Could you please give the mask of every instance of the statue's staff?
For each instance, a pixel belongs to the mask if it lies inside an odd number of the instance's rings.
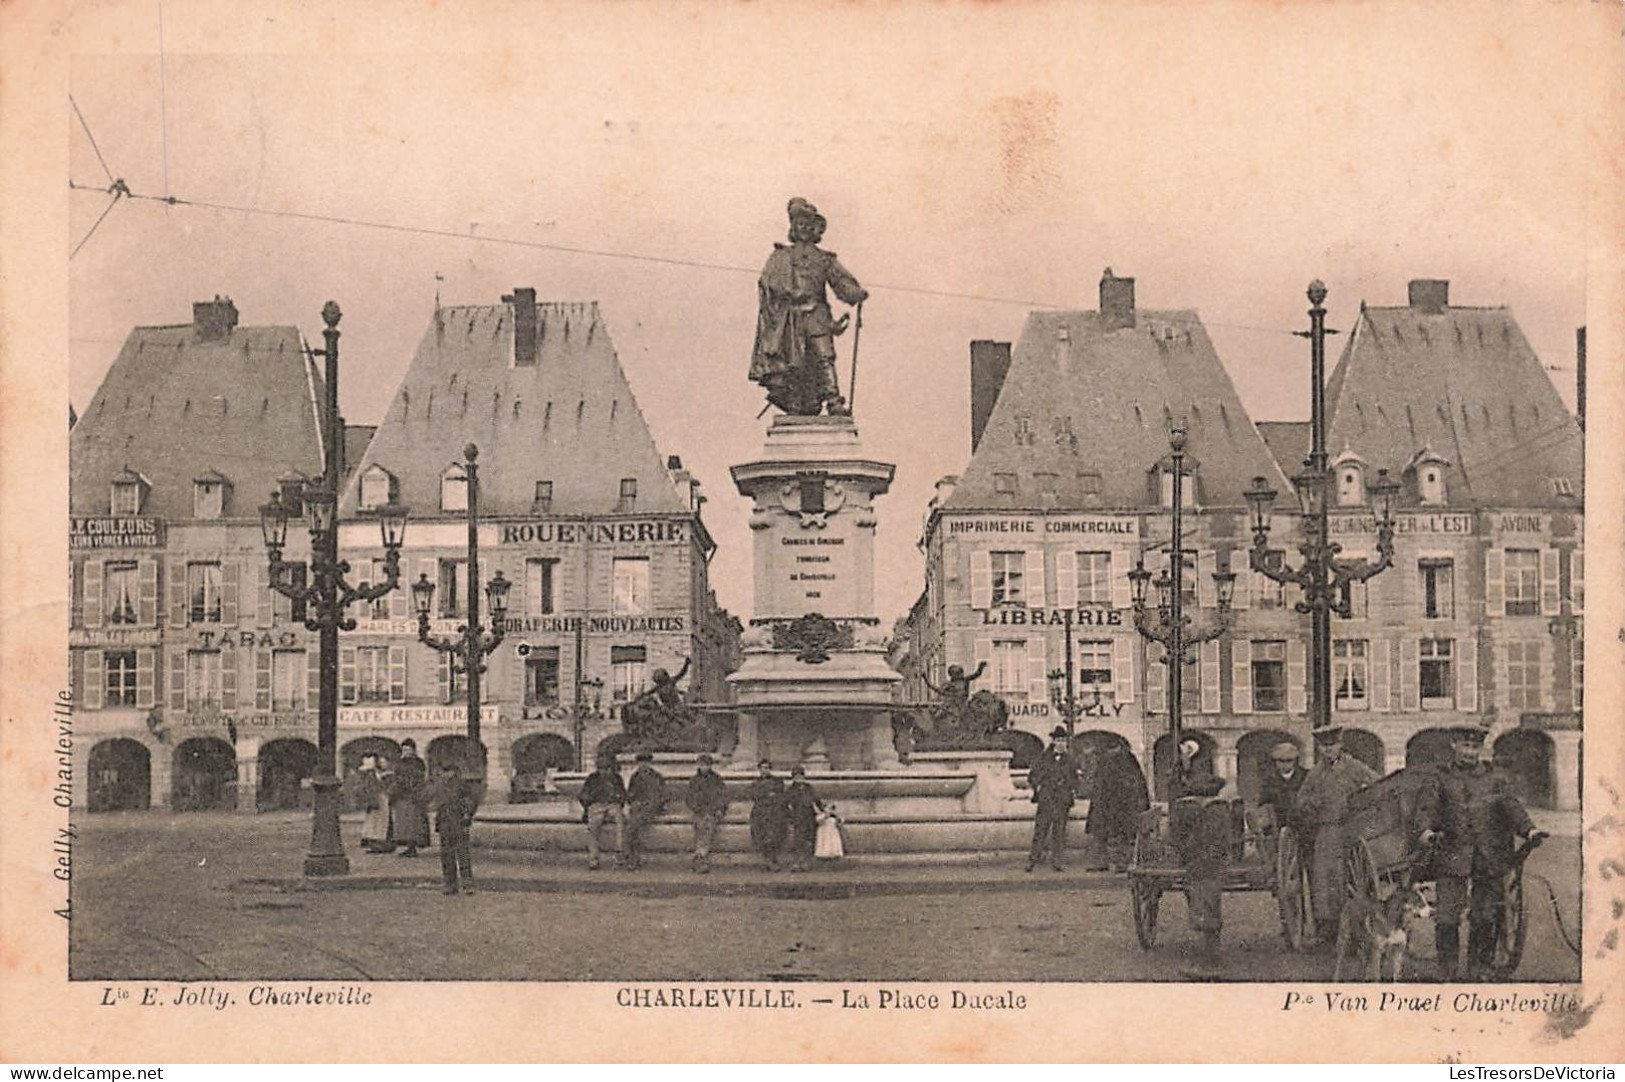
[[[849,415],[855,408],[856,377],[859,345],[861,337],[863,302],[860,301],[856,308],[851,369],[849,383],[847,408]]]

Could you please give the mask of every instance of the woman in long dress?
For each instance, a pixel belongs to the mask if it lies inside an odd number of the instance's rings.
[[[839,817],[833,802],[819,804],[817,811],[817,825],[814,857],[821,863],[837,863],[844,860],[844,844],[841,828],[842,821]]]
[[[387,788],[392,774],[385,768],[381,767],[376,756],[368,755],[363,758],[359,773],[362,778],[361,794],[365,811],[361,834],[361,845],[364,850],[375,853],[388,852],[394,847],[389,840],[389,799]]]

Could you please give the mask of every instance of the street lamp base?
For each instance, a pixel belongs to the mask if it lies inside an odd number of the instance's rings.
[[[339,778],[329,776],[312,779],[314,807],[311,844],[304,863],[304,876],[313,878],[347,875],[351,868],[343,848],[339,818]]]

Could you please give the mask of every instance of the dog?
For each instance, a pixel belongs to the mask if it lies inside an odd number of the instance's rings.
[[[1423,883],[1412,883],[1407,886],[1385,877],[1379,880],[1377,897],[1358,895],[1347,900],[1339,917],[1333,980],[1344,981],[1345,963],[1352,953],[1362,960],[1357,980],[1397,982],[1407,979],[1412,931],[1430,921],[1433,907]]]

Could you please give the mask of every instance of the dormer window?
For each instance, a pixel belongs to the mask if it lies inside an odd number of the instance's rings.
[[[290,518],[302,518],[304,514],[304,495],[309,480],[307,476],[298,470],[290,470],[278,478],[278,489],[281,502]]]
[[[1169,454],[1159,461],[1151,471],[1155,474],[1160,506],[1172,509],[1174,482],[1173,456]],[[1200,463],[1188,453],[1183,456],[1183,473],[1181,485],[1181,507],[1192,508],[1197,505],[1197,474]]]
[[[441,476],[441,510],[446,511],[466,511],[468,507],[468,490],[467,475],[463,465],[455,463],[445,469]]]
[[[1346,465],[1337,470],[1337,502],[1339,506],[1347,507],[1364,505],[1365,499],[1363,473],[1358,466]]]
[[[225,492],[228,483],[222,475],[212,470],[194,479],[194,496],[193,517],[202,520],[215,520],[224,516]]]
[[[110,510],[113,515],[137,515],[141,513],[149,486],[144,478],[133,470],[125,468],[113,479],[111,487]]]
[[[630,507],[637,500],[637,478],[622,478],[619,483],[619,502],[622,508]]]
[[[1447,489],[1444,470],[1450,463],[1431,448],[1425,447],[1413,459],[1407,472],[1414,473],[1418,500],[1424,505],[1441,505],[1447,502]]]
[[[360,484],[359,495],[359,506],[361,510],[373,510],[391,503],[395,487],[395,480],[392,474],[381,466],[374,464],[363,473]]]
[[[547,513],[551,511],[553,496],[553,482],[549,480],[541,480],[535,482],[532,511],[540,513]]]

